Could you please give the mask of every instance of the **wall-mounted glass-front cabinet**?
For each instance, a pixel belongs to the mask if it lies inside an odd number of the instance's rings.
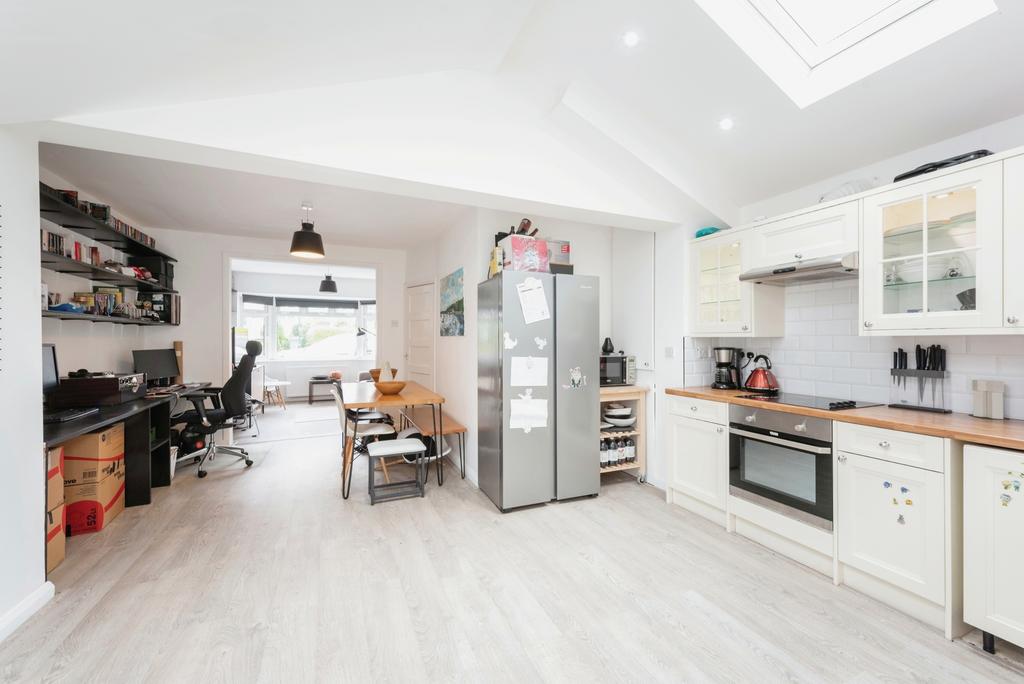
[[[783,336],[784,309],[783,288],[739,281],[739,276],[746,266],[744,254],[746,233],[732,234],[728,230],[716,236],[697,240],[691,244],[690,275],[690,309],[687,335],[694,336],[753,337]]]
[[[1002,252],[1003,218],[1002,165],[995,162],[884,192],[865,199],[863,210],[862,282],[863,332],[933,329],[996,328],[1003,326],[1003,263]]]

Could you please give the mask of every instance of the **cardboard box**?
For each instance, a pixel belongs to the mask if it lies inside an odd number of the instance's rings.
[[[57,567],[65,558],[65,516],[66,510],[64,504],[59,504],[57,507],[47,512],[46,517],[45,548],[45,565],[47,574]]]
[[[124,448],[124,424],[118,424],[107,429],[83,435],[64,444],[64,485],[69,486],[96,483],[111,475],[119,468],[123,470]]]
[[[88,483],[65,487],[65,500],[66,518],[69,535],[73,536],[80,534],[100,531],[124,509],[125,497],[125,476],[123,467],[119,467],[112,473],[97,483]]]
[[[509,235],[501,240],[498,245],[502,248],[504,256],[504,269],[522,271],[549,272],[549,266],[548,243],[542,239],[533,238],[522,235]]]
[[[51,511],[64,502],[64,474],[63,447],[57,447],[47,451],[47,500],[46,507],[47,511]]]
[[[549,259],[549,263],[568,265],[572,265],[571,250],[571,244],[569,241],[557,240],[546,240]]]

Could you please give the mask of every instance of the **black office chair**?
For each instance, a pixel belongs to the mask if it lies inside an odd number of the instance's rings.
[[[248,456],[248,452],[240,447],[216,445],[216,433],[221,430],[233,428],[236,419],[245,417],[250,405],[246,391],[250,380],[256,357],[262,352],[262,344],[257,341],[248,341],[246,345],[246,354],[242,357],[229,380],[220,388],[208,388],[202,392],[188,397],[195,408],[182,414],[177,419],[187,424],[196,432],[208,436],[206,450],[200,458],[197,474],[201,479],[208,473],[202,468],[207,459],[212,459],[219,453],[225,453],[244,460],[247,468],[254,463]],[[206,407],[205,403],[208,398],[213,408]]]

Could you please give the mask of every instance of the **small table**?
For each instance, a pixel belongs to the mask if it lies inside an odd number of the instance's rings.
[[[318,385],[330,385],[336,382],[328,377],[323,379],[317,378],[310,378],[308,385],[308,402],[311,406],[314,402],[314,388]],[[326,400],[332,400],[332,397],[327,397]]]
[[[375,383],[361,382],[337,383],[344,405],[346,409],[372,409],[380,411],[389,408],[400,410],[413,406],[430,406],[431,424],[435,434],[443,434],[443,420],[441,408],[445,400],[444,396],[430,390],[416,382],[408,381],[400,394],[392,395],[383,395],[376,388]],[[351,489],[353,448],[359,426],[358,422],[353,423],[352,436],[348,437],[348,421],[347,416],[342,430],[343,450],[342,495],[347,500]],[[438,485],[443,485],[443,473],[441,459],[440,439],[435,439],[435,460]]]

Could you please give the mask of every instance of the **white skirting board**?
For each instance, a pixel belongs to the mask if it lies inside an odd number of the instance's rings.
[[[47,603],[55,595],[55,587],[51,582],[46,581],[20,602],[0,617],[0,641],[4,640],[9,636],[20,626]]]

